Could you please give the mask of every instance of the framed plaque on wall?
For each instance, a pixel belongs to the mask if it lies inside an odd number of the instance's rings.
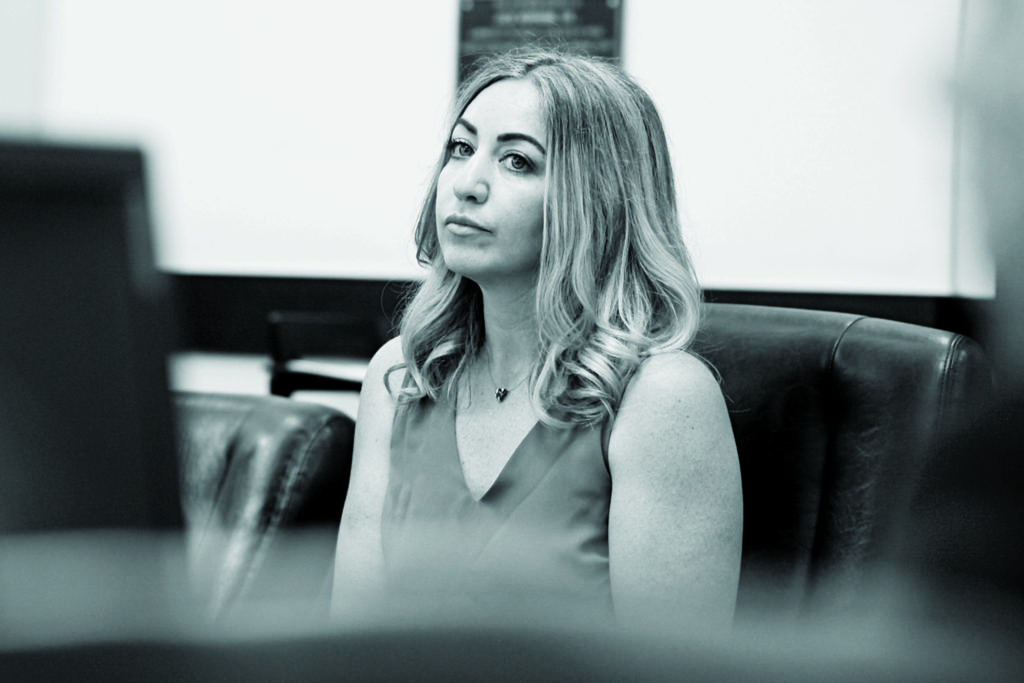
[[[549,47],[619,60],[621,56],[622,0],[461,0],[460,5],[458,43],[458,77],[460,81],[471,71],[474,63],[482,57],[516,47],[535,46]]]

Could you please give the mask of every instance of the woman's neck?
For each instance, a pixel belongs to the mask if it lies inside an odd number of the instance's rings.
[[[483,303],[483,315],[485,338],[483,360],[488,363],[490,372],[498,382],[513,381],[522,377],[536,360],[537,348],[537,328],[535,290],[495,290],[481,288]]]

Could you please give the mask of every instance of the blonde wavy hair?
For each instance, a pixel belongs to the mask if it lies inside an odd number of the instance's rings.
[[[508,53],[485,61],[459,88],[448,134],[471,101],[488,86],[502,79],[524,79],[534,84],[540,94],[548,133],[543,237],[536,290],[537,358],[530,377],[530,398],[542,421],[552,426],[597,425],[614,416],[632,374],[647,355],[688,348],[701,323],[702,295],[681,231],[672,169],[661,119],[649,95],[619,68],[605,61],[556,52],[527,50]],[[481,293],[475,283],[448,269],[440,253],[435,218],[438,173],[448,161],[448,144],[437,165],[416,229],[417,259],[429,272],[405,307],[400,330],[405,362],[406,382],[393,392],[400,406],[424,398],[455,402],[460,377],[477,356],[484,342]]]

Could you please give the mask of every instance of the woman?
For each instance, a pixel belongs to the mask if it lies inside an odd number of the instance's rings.
[[[461,599],[491,609],[538,602],[609,609],[622,624],[650,624],[652,619],[692,619],[703,628],[731,621],[738,579],[742,521],[740,478],[733,437],[721,392],[710,369],[686,350],[699,326],[701,296],[681,234],[666,140],[658,114],[648,95],[617,68],[594,60],[544,51],[507,54],[487,62],[460,88],[448,140],[417,226],[418,257],[429,273],[404,313],[400,336],[385,345],[370,362],[360,401],[352,474],[338,540],[334,601],[336,614],[377,608],[376,598],[388,594],[403,601]]]

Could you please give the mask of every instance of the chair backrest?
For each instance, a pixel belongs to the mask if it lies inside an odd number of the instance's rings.
[[[924,462],[991,393],[990,368],[978,344],[961,335],[914,325],[848,314],[733,304],[710,304],[708,320],[694,350],[710,362],[720,375],[738,447],[744,491],[744,542],[739,611],[765,609],[793,614],[851,602],[875,559],[884,552],[893,518],[908,501]]]
[[[182,474],[182,497],[194,571],[215,615],[225,614],[240,601],[251,601],[286,596],[290,600],[305,600],[326,610],[336,538],[349,477],[354,429],[353,419],[331,407],[270,396],[186,393],[174,395],[179,427],[178,451]]]

